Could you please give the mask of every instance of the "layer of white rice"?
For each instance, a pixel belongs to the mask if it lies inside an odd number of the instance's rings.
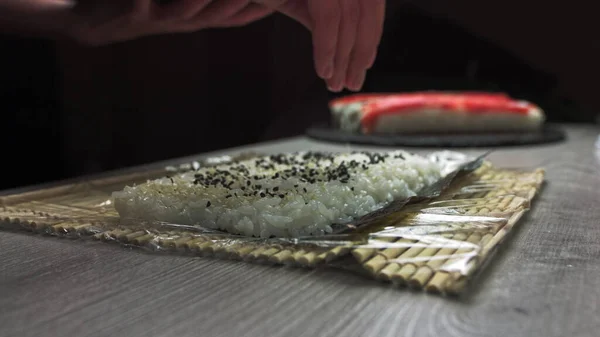
[[[403,151],[380,153],[375,158],[373,153],[329,154],[300,153],[281,155],[277,157],[263,157],[259,163],[255,159],[193,170],[124,189],[113,194],[115,206],[121,217],[188,225],[195,225],[247,236],[275,237],[296,237],[310,235],[322,235],[332,231],[331,224],[347,222],[384,207],[394,200],[413,196],[422,188],[435,182],[467,159],[463,155],[450,152],[435,153],[427,157],[423,157]]]

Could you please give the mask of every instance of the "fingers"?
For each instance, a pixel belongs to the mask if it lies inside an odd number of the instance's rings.
[[[335,52],[334,67],[334,73],[332,77],[327,80],[328,86],[331,91],[337,92],[341,91],[346,83],[346,76],[352,53],[356,41],[357,31],[357,27],[360,14],[360,8],[357,0],[339,0],[341,9],[341,19],[339,25],[339,33]]]
[[[313,20],[313,43],[315,67],[318,75],[324,79],[330,79],[334,76],[336,58],[338,43],[338,35],[340,31],[341,11],[340,0],[308,0],[308,11]]]
[[[385,11],[385,0],[358,0],[360,8],[360,19],[357,24],[358,30],[356,37],[356,42],[353,49],[350,64],[347,71],[345,84],[347,88],[354,91],[358,91],[361,89],[365,79],[367,70],[372,67],[376,57],[378,47],[382,36]]]
[[[232,27],[243,26],[261,19],[272,14],[276,10],[257,4],[249,4],[246,8],[230,17],[217,24],[213,25],[213,27]]]

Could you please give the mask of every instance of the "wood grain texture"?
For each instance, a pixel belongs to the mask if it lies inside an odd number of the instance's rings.
[[[556,145],[500,149],[489,157],[495,165],[505,167],[545,167],[547,184],[532,210],[480,278],[480,285],[464,298],[446,299],[393,288],[362,277],[340,271],[281,268],[210,259],[163,255],[153,255],[108,245],[57,239],[16,233],[0,232],[0,336],[326,336],[596,336],[600,325],[600,174],[600,162],[593,145],[600,131],[598,127],[569,127],[569,142]],[[308,149],[348,150],[344,147],[298,139],[227,151],[231,153],[249,149],[265,152],[276,152]]]

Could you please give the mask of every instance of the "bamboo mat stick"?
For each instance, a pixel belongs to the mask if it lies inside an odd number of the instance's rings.
[[[116,229],[114,230],[110,230],[102,233],[101,238],[104,241],[117,241],[119,240],[119,236],[131,233],[131,230],[125,229]]]
[[[263,246],[259,246],[257,247],[244,257],[244,259],[245,261],[250,262],[258,258],[259,255],[267,249],[267,247]]]
[[[471,259],[465,266],[463,271],[459,274],[451,272],[455,268],[452,264],[459,262],[455,260],[449,260],[445,265],[440,268],[441,272],[436,274],[427,286],[430,291],[435,292],[443,292],[458,293],[466,283],[462,280],[469,278],[481,261],[485,260],[491,248],[496,247],[522,215],[525,211],[521,210],[514,213],[502,228],[500,228],[494,233],[490,233],[484,236],[480,242],[481,250],[476,258]],[[520,202],[517,198],[513,198],[507,208],[514,208],[516,203]],[[510,200],[510,196],[507,196],[507,200]],[[467,253],[465,250],[459,253]],[[458,274],[454,278],[452,274]],[[499,211],[498,208],[493,211]]]
[[[391,279],[394,284],[399,284],[403,285],[408,284],[408,279],[415,273],[418,268],[422,265],[438,251],[442,248],[439,247],[428,247],[421,250],[419,253],[412,257],[403,257],[401,254],[400,258],[412,258],[413,261],[408,262],[403,264],[401,268],[397,272],[393,274]],[[452,236],[448,239],[452,240],[456,237],[458,240],[459,238],[455,236]]]
[[[227,256],[227,249],[231,244],[231,240],[229,239],[223,239],[215,241],[215,245],[213,247],[213,254],[217,256]]]
[[[305,254],[309,252],[308,251],[304,249],[299,249],[287,259],[284,262],[287,264],[295,265],[298,264],[298,259]]]
[[[89,231],[95,226],[91,223],[85,223],[81,224],[74,224],[71,226],[67,228],[67,227],[64,228],[67,232],[72,233],[84,234],[88,234],[93,231]]]
[[[378,274],[377,278],[386,281],[391,281],[395,284],[400,285],[406,284],[406,279],[416,271],[416,266],[409,264],[401,264],[393,262],[388,262],[394,260],[388,260],[387,264]],[[421,253],[421,257],[427,254],[433,254],[437,250],[433,248],[427,249],[420,244],[419,245],[417,240],[409,240],[408,244],[413,246],[404,250],[394,257],[395,260],[408,260],[413,259]],[[483,192],[471,195],[475,198],[484,196]],[[466,212],[466,214],[474,214],[476,210],[472,209]],[[451,235],[442,235],[449,239],[454,235],[450,234]]]
[[[469,246],[469,244],[476,244],[481,237],[480,233],[474,233],[470,235],[466,233],[458,233],[452,239],[457,242],[455,245],[451,245],[440,249],[429,259],[423,263],[416,265],[418,268],[408,279],[409,285],[414,288],[422,288],[431,277],[436,269],[450,256],[454,255],[457,250],[457,246],[461,247],[462,245]]]
[[[388,260],[384,258],[388,255],[396,257],[410,248],[416,241],[414,240],[404,239],[396,237],[383,237],[376,240],[386,243],[385,242],[393,243],[397,245],[404,246],[399,248],[386,248],[382,249],[374,248],[358,248],[353,250],[352,253],[358,262],[362,264],[369,271],[373,274],[375,273],[375,268],[378,271],[386,265]],[[402,225],[402,221],[405,223],[411,219],[413,219],[416,214],[407,215],[401,218],[395,225]],[[385,278],[385,275],[383,275],[383,280],[390,280]],[[380,251],[384,255],[378,255]],[[388,268],[392,269],[393,267]]]
[[[154,238],[155,240],[156,235],[152,233],[146,233],[145,235],[139,236],[131,240],[131,243],[137,246],[145,246],[149,244]]]
[[[352,254],[358,262],[362,264],[376,254],[380,250],[377,248],[370,248],[365,247],[359,248],[352,249]],[[388,221],[387,225],[392,226],[396,226],[400,224],[405,223],[419,213],[407,213],[410,212],[406,210],[399,215],[392,215]],[[391,237],[382,237],[377,239],[378,241],[387,242],[393,242],[397,240],[397,238]],[[374,233],[375,235],[378,233]]]
[[[459,249],[454,253],[460,257],[458,258],[449,258],[442,266],[438,266],[439,271],[435,273],[427,285],[426,290],[430,292],[445,292],[447,287],[451,280],[450,270],[454,269],[453,264],[459,263],[461,259],[465,259],[462,256],[469,253],[470,249]],[[493,228],[492,232],[482,237],[477,233],[472,235],[467,241],[473,243],[477,243],[473,241],[480,239],[479,244],[483,251],[483,246],[488,242],[499,229],[497,228]],[[514,199],[514,197],[509,195],[504,197],[492,211],[498,213],[504,211],[505,208],[510,208],[511,203]],[[485,208],[480,211],[486,211]]]
[[[209,241],[209,238],[205,236],[196,237],[192,236],[182,236],[168,242],[167,247],[175,250],[179,249],[187,251],[190,251],[194,245],[203,242]]]
[[[357,259],[356,260],[361,264],[365,262],[371,257],[377,253],[378,249],[376,248],[357,248],[352,251],[353,256]],[[387,242],[392,242],[397,239],[395,238],[389,237],[385,237],[377,240]]]
[[[288,249],[284,249],[277,253],[271,256],[269,259],[272,263],[278,264],[282,264],[286,261],[291,258],[294,253],[294,249],[292,248],[286,248]]]
[[[392,281],[396,285],[405,285],[405,280],[403,276],[407,271],[411,267],[408,267],[409,263],[404,264],[395,262],[390,262],[380,273],[379,279]],[[426,244],[417,240],[411,240],[410,245],[412,245],[411,247],[398,256],[396,260],[409,260],[413,259],[418,256],[421,252],[426,251],[431,248],[426,248]],[[447,235],[442,235],[442,237],[450,237]]]
[[[364,266],[372,275],[377,276],[379,272],[388,264],[388,261],[396,258],[410,248],[408,247],[414,240],[405,239],[403,238],[395,242],[394,242],[397,246],[393,248],[387,248],[383,250],[364,264]]]
[[[465,254],[459,249],[451,247],[446,248],[438,247],[436,248],[428,248],[421,251],[413,263],[407,263],[391,275],[392,282],[399,284],[408,284],[413,287],[421,289],[434,272],[428,266],[440,264],[439,260],[447,259],[449,254],[459,252]],[[459,244],[468,239],[475,240],[478,236],[468,235],[461,232],[451,236],[450,239],[455,241]],[[486,215],[487,208],[473,207],[466,212],[465,216],[474,215]],[[473,195],[473,197],[478,199],[493,196],[492,192],[481,192]],[[463,226],[468,232],[473,230],[473,223],[468,223]],[[471,252],[473,250],[472,245],[469,244]],[[478,202],[476,206],[481,206]]]
[[[283,248],[282,246],[278,245],[274,245],[269,248],[262,253],[260,254],[259,258],[262,259],[266,260],[270,260],[270,257],[280,252]]]
[[[296,261],[296,262],[302,266],[309,267],[313,267],[323,261],[318,258],[319,255],[323,253],[322,249],[316,249],[314,250],[306,253],[300,256]]]
[[[442,266],[444,264],[450,259],[457,256],[464,258],[465,255],[473,251],[472,248],[449,248],[441,250],[438,254],[440,258],[429,261],[426,266],[420,268],[412,277],[410,281],[414,284],[414,287],[424,288],[429,292],[443,292],[443,286],[447,279],[439,276],[442,275],[438,272]],[[471,244],[480,244],[482,238],[481,233],[472,233],[464,242]],[[450,257],[445,259],[444,257]]]
[[[247,246],[248,246],[248,243],[242,242],[238,242],[228,245],[224,250],[224,254],[226,254],[228,258],[234,259],[237,260],[240,258],[239,253],[235,253],[239,250],[242,249]]]
[[[232,248],[231,253],[231,257],[234,259],[242,260],[249,254],[256,249],[256,245],[254,244],[242,244],[238,247],[234,248]]]
[[[330,262],[335,259],[341,256],[345,255],[351,251],[351,246],[339,246],[334,248],[327,251],[319,256],[320,259],[326,262]]]

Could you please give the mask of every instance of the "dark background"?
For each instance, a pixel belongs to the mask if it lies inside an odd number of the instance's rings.
[[[190,34],[152,37],[99,48],[88,48],[77,45],[4,36],[1,40],[0,106],[4,117],[1,131],[3,169],[0,189],[43,182],[266,140],[300,134],[311,124],[328,119],[327,101],[333,97],[313,72],[310,34],[293,21],[278,15],[242,28],[205,31]],[[495,5],[469,0],[443,1],[425,0],[417,2],[390,1],[385,33],[376,65],[369,74],[364,91],[384,91],[444,89],[498,90],[538,103],[545,109],[550,121],[593,123],[600,105],[596,98],[597,61],[600,55],[597,31],[585,25],[594,25],[593,13],[573,1],[566,5],[578,10],[566,11],[564,1],[556,5],[539,1],[521,2],[510,0]]]

